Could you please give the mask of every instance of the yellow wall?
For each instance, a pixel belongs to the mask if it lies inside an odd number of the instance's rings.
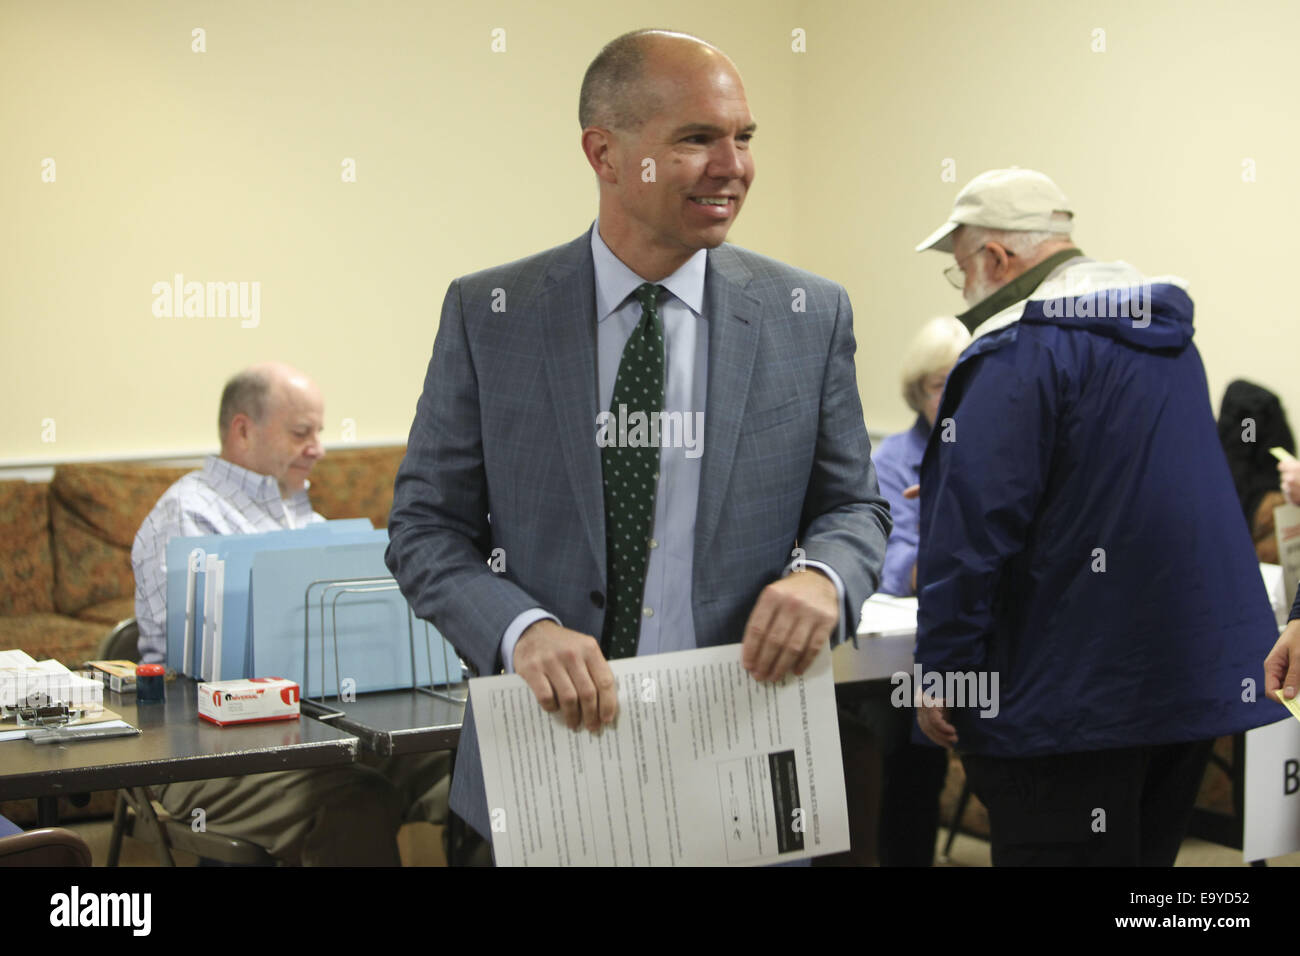
[[[1291,287],[1300,257],[1293,234],[1300,191],[1300,124],[1295,103],[1300,80],[1293,40],[1300,31],[1300,4],[1209,0],[961,3],[954,2],[854,3],[825,1],[803,6],[809,31],[809,83],[800,88],[801,139],[799,257],[845,284],[857,309],[860,385],[869,427],[890,430],[911,420],[898,395],[895,358],[920,320],[965,307],[940,274],[952,256],[911,250],[947,217],[958,188],[984,169],[1017,165],[1040,169],[1055,179],[1076,207],[1075,239],[1089,256],[1128,261],[1149,274],[1175,273],[1187,279],[1196,305],[1196,342],[1205,362],[1215,409],[1228,381],[1246,377],[1279,392],[1300,430],[1300,332]],[[942,160],[955,159],[957,183],[941,181]],[[1257,182],[1242,181],[1244,159],[1254,159]],[[1092,53],[1094,29],[1104,30],[1106,52]]]
[[[1189,278],[1198,306],[1198,336],[1215,402],[1229,378],[1243,375],[1278,390],[1291,410],[1300,410],[1294,363],[1299,328],[1289,302],[1299,140],[1291,102],[1298,87],[1290,38],[1300,32],[1300,7],[1293,4],[1150,3],[1007,4],[667,0],[649,9],[589,2],[412,3],[7,3],[0,6],[0,347],[5,363],[0,463],[194,452],[214,447],[218,389],[232,370],[261,358],[284,357],[314,374],[327,394],[326,443],[339,443],[350,418],[357,442],[404,441],[449,280],[576,237],[595,216],[595,184],[578,151],[576,95],[584,67],[603,43],[626,29],[655,24],[696,32],[725,48],[740,67],[760,130],[755,146],[759,174],[733,240],[844,282],[856,306],[860,383],[869,427],[892,431],[909,421],[897,393],[896,356],[924,318],[963,307],[939,273],[949,258],[910,249],[944,218],[958,187],[983,168],[1020,163],[1053,175],[1077,206],[1078,240],[1087,253]],[[156,318],[153,285],[179,273],[188,280],[260,282],[260,325],[243,329],[238,318]],[[356,159],[357,183],[340,181],[344,158]],[[791,52],[793,29],[807,31],[807,53]],[[206,30],[206,53],[191,52],[193,28]],[[492,29],[505,28],[506,52],[492,53]],[[1091,53],[1094,28],[1105,29],[1106,53]],[[1258,182],[1242,182],[1244,158],[1256,161]],[[44,158],[55,159],[56,182],[41,182]],[[956,183],[941,179],[943,160],[955,161]]]

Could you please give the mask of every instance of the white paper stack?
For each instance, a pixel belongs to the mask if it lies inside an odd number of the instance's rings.
[[[75,675],[60,663],[52,659],[38,662],[20,650],[0,651],[0,707],[9,708],[32,705],[63,704],[76,709],[94,712],[103,708],[103,687],[100,682]]]
[[[864,603],[857,633],[860,637],[871,636],[891,637],[895,636],[914,635],[917,628],[918,601],[916,597],[901,597],[882,594],[874,594]]]
[[[1294,592],[1288,595],[1285,589],[1285,571],[1280,565],[1270,564],[1261,562],[1259,566],[1279,630],[1285,627],[1291,609]]]
[[[13,650],[0,651],[0,669],[24,668],[35,665],[36,661],[23,651],[15,649]]]

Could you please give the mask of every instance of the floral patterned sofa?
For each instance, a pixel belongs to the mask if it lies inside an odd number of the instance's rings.
[[[134,583],[129,554],[138,528],[163,491],[189,469],[112,463],[59,465],[51,482],[0,481],[0,649],[20,647],[39,659],[54,658],[73,668],[94,657],[101,638],[118,622],[134,615]],[[386,526],[395,474],[405,450],[400,447],[345,449],[330,452],[312,471],[311,495],[315,509],[329,518],[369,517],[378,528]]]

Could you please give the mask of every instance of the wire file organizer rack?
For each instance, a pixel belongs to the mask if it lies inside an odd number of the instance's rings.
[[[345,704],[338,648],[338,603],[350,596],[399,591],[399,584],[390,576],[373,577],[317,579],[307,584],[304,595],[304,677],[301,702],[312,705],[319,719],[343,716],[343,712],[331,709],[326,696],[327,636],[332,638],[337,705]],[[427,686],[420,683],[417,661],[416,617],[408,602],[406,606],[411,670],[411,690],[454,703],[463,704],[469,699],[465,680],[450,682],[453,661],[465,674],[469,669],[446,639],[436,632],[428,622],[421,620],[429,682]],[[311,642],[311,622],[314,615],[319,618],[320,672],[320,698],[309,697],[306,693],[312,665]],[[441,645],[442,673],[446,679],[441,683],[435,682],[433,639],[435,635]]]

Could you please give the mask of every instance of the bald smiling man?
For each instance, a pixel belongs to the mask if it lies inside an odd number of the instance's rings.
[[[264,532],[301,527],[324,519],[312,510],[306,491],[307,475],[324,453],[319,437],[324,422],[323,399],[318,386],[305,374],[281,362],[269,362],[249,368],[233,377],[223,391],[218,419],[221,452],[207,458],[202,469],[182,477],[165,492],[138,531],[131,554],[136,582],[136,617],[139,630],[139,651],[142,662],[163,662],[166,648],[166,546],[171,537]]]
[[[649,30],[613,39],[588,67],[579,98],[582,155],[599,183],[598,219],[590,230],[563,246],[452,282],[395,490],[387,563],[419,616],[430,619],[483,675],[504,669],[522,675],[543,711],[562,711],[570,728],[595,731],[616,717],[619,703],[608,660],[738,642],[752,678],[771,682],[804,670],[856,624],[864,600],[877,588],[890,521],[887,502],[879,496],[855,378],[853,320],[847,294],[838,284],[725,242],[754,178],[754,121],[736,65],[717,47],[683,34]],[[451,804],[480,834],[491,831],[471,711],[457,753]],[[500,574],[485,563],[496,547],[507,557]]]

